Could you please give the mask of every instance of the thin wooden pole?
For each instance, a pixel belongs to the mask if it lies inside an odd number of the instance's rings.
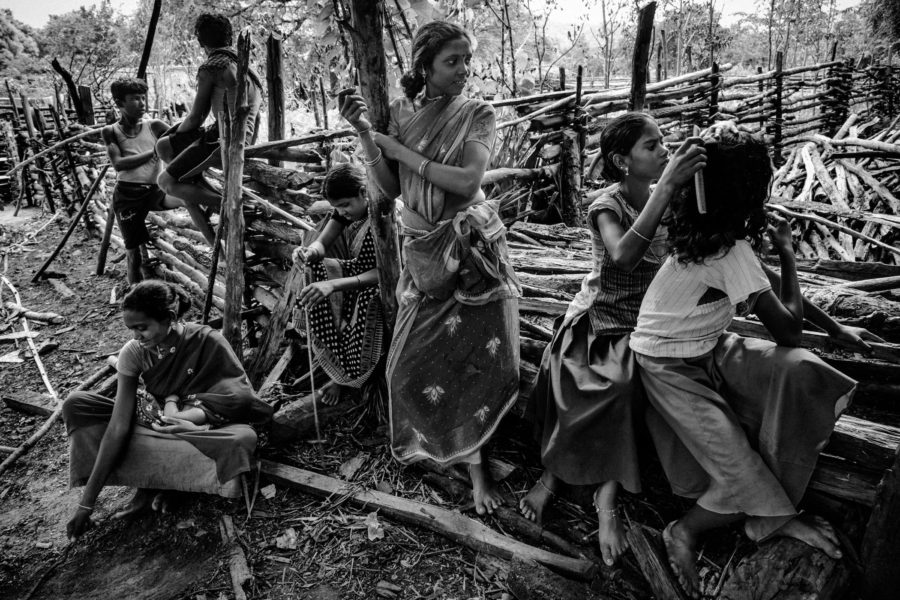
[[[93,100],[91,89],[89,86],[78,86],[79,99],[82,107],[83,115],[83,123],[87,125],[94,125],[95,123]]]
[[[270,34],[266,43],[267,52],[266,77],[268,92],[268,141],[280,140],[285,138],[284,112],[285,108],[284,99],[283,64],[282,37],[278,34]],[[283,166],[282,160],[270,159],[268,164],[279,167]]]
[[[86,212],[91,199],[93,195],[99,187],[110,165],[108,164],[103,166],[98,176],[92,184],[85,197],[77,214],[71,219],[69,227],[57,247],[38,270],[32,278],[31,282],[36,283],[57,256],[64,246],[74,230],[78,222]]]
[[[162,4],[162,0],[154,0],[154,2],[151,14],[144,46],[136,77],[140,79],[145,79],[147,68],[151,54],[153,44],[158,21],[160,14]]]
[[[775,83],[775,96],[774,100],[775,108],[775,116],[773,141],[774,149],[774,160],[775,164],[780,166],[783,161],[781,154],[783,146],[783,107],[782,103],[783,99],[783,61],[784,57],[782,51],[776,52],[776,62],[774,79]]]
[[[326,131],[329,127],[329,124],[327,110],[328,112],[327,96],[325,92],[324,84],[322,76],[318,77],[319,92],[322,106],[323,126]]]
[[[31,105],[30,100],[23,94],[21,97],[23,108],[23,115],[29,138],[28,142],[32,150],[32,153],[36,155],[40,152],[40,144],[37,138],[37,131],[35,126],[34,109]],[[43,190],[45,197],[45,201],[51,213],[55,213],[56,209],[53,197],[52,188],[46,174],[46,167],[43,158],[36,161],[38,171],[38,180]]]
[[[650,45],[652,41],[653,21],[657,4],[654,0],[640,9],[635,43],[633,51],[631,91],[628,108],[632,111],[642,111],[644,107],[650,50]]]

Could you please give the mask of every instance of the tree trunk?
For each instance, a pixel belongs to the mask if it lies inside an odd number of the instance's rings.
[[[282,56],[282,37],[277,34],[270,34],[267,41],[267,49],[266,78],[268,90],[268,141],[272,141],[284,139],[284,90]],[[280,168],[283,164],[277,159],[270,159],[269,164]]]
[[[367,99],[369,115],[374,129],[383,133],[387,131],[389,120],[389,105],[385,58],[382,33],[383,29],[383,0],[351,0],[352,37],[355,62],[359,68],[360,94]],[[381,301],[385,309],[386,322],[392,330],[397,308],[394,294],[400,274],[399,240],[393,200],[386,197],[370,178],[369,183],[369,212],[376,249]]]
[[[650,49],[652,39],[653,21],[657,4],[653,0],[640,9],[638,27],[632,61],[632,76],[631,91],[629,103],[629,111],[642,111],[644,106]]]

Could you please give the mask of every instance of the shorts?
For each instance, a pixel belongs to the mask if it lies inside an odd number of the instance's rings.
[[[145,223],[146,217],[150,211],[166,210],[162,205],[167,195],[155,184],[145,184],[129,182],[117,182],[113,192],[113,207],[126,250],[132,250],[150,241],[150,235]]]
[[[200,176],[207,167],[221,167],[221,155],[218,122],[214,122],[209,125],[190,132],[175,132],[176,125],[169,129],[162,137],[169,136],[175,157],[166,167],[166,173],[177,181],[188,181]],[[254,136],[257,114],[252,110],[247,119],[247,125],[245,139],[245,144],[251,144]]]
[[[195,176],[202,174],[202,170],[195,172],[201,165],[212,165],[218,161],[220,156],[219,134],[217,123],[211,125],[187,132],[175,132],[176,125],[169,129],[162,137],[168,136],[174,152],[174,159],[166,166],[166,171],[175,181],[180,181],[191,172]]]

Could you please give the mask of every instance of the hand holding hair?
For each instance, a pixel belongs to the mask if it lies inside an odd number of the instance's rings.
[[[666,183],[678,188],[685,185],[690,181],[694,174],[706,166],[706,150],[703,144],[703,139],[697,136],[687,138],[671,156],[659,181],[660,185]]]

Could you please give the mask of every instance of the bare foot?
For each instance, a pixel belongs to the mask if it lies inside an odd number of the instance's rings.
[[[338,384],[333,381],[329,381],[326,385],[322,387],[318,393],[322,404],[326,406],[332,406],[337,404],[341,399],[342,392],[344,387]]]
[[[483,462],[468,465],[473,486],[473,495],[476,511],[480,515],[491,514],[503,504],[503,498],[485,463]]]
[[[833,559],[839,559],[843,557],[840,547],[840,542],[831,524],[819,516],[806,514],[801,514],[793,518],[776,531],[775,535],[794,538],[822,551]]]
[[[142,512],[149,507],[156,493],[155,490],[139,488],[124,509],[118,511],[112,515],[112,519],[122,519],[132,517]]]
[[[545,470],[535,484],[524,497],[520,500],[519,505],[521,514],[530,520],[539,524],[542,522],[542,517],[543,511],[555,496],[559,480],[549,470]]]
[[[695,550],[695,542],[680,525],[680,521],[673,521],[666,526],[662,535],[669,560],[669,564],[679,583],[687,595],[692,598],[699,598],[699,580],[696,568],[697,556]]]
[[[617,511],[614,496],[612,502],[599,500],[604,497],[599,493],[602,488],[598,488],[594,501],[598,519],[598,542],[605,565],[611,566],[615,564],[628,548],[628,543],[624,524]]]

